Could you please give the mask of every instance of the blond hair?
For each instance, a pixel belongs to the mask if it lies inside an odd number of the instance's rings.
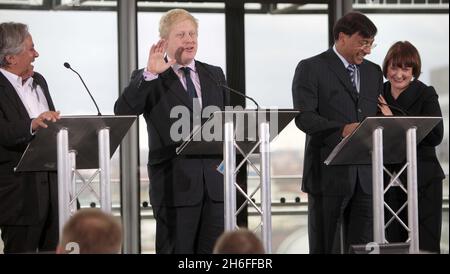
[[[160,37],[163,38],[167,38],[171,29],[174,24],[185,20],[189,20],[194,24],[196,29],[198,29],[198,20],[194,17],[187,11],[183,9],[174,9],[170,10],[160,18],[159,29]]]

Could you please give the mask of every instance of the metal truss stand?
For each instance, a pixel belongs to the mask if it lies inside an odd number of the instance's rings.
[[[106,127],[98,131],[98,151],[99,167],[92,176],[88,179],[83,178],[76,168],[76,150],[69,150],[68,128],[61,128],[57,134],[57,155],[58,177],[58,198],[59,220],[59,231],[61,236],[63,227],[70,217],[76,210],[76,201],[80,194],[88,187],[95,193],[91,185],[96,176],[99,175],[100,189],[100,193],[99,202],[102,210],[109,213],[111,212],[111,205],[110,152],[110,138],[109,140],[110,129]],[[76,190],[76,182],[77,176],[82,181],[82,185],[78,193]]]
[[[374,234],[374,242],[381,244],[388,243],[385,237],[385,230],[395,219],[406,229],[409,235],[407,242],[409,245],[409,253],[415,254],[419,253],[418,211],[417,174],[416,129],[414,126],[406,131],[406,162],[397,174],[393,174],[383,166],[383,128],[379,127],[373,131],[373,151],[372,155],[373,167],[373,186]],[[407,195],[407,200],[396,212],[384,201],[384,195],[391,187],[400,187]],[[408,225],[405,224],[398,215],[407,205],[408,209]],[[398,178],[406,169],[407,173],[407,191]],[[385,208],[393,215],[385,225],[384,210]],[[383,170],[390,176],[390,181],[386,187],[384,187],[384,175]]]
[[[238,214],[249,204],[254,207],[261,217],[261,221],[257,228],[261,227],[262,240],[266,253],[272,253],[272,247],[271,200],[270,147],[270,142],[298,115],[299,111],[288,109],[268,109],[246,110],[236,110],[218,111],[213,113],[200,129],[195,129],[191,134],[177,149],[177,154],[186,155],[208,155],[223,156],[224,176],[224,217],[225,231],[237,230],[236,219]],[[247,162],[260,177],[260,184],[249,196],[236,182],[237,171]],[[236,210],[236,189],[245,197],[245,202]],[[259,153],[260,157],[260,170],[250,159],[250,154]],[[202,136],[204,132],[209,133],[212,129],[220,134],[218,139]],[[261,196],[261,207],[257,206],[252,199],[259,189]],[[236,153],[240,153],[245,158],[236,165]]]
[[[86,188],[90,188],[100,201],[101,209],[107,212],[111,212],[110,161],[110,156],[117,148],[132,123],[136,120],[136,116],[66,116],[54,123],[50,123],[46,129],[42,129],[37,132],[34,139],[29,144],[16,168],[16,172],[57,171],[58,175],[58,189],[59,229],[60,235],[64,225],[70,217],[76,210],[77,198]],[[86,181],[76,169],[97,169],[93,175]],[[98,196],[90,185],[98,174],[100,185],[100,196]],[[77,193],[75,185],[77,178],[81,180],[83,184]]]
[[[251,149],[249,153],[244,152],[235,141],[234,126],[232,119],[225,122],[224,129],[224,142],[223,146],[224,152],[224,175],[225,183],[224,187],[225,225],[225,230],[229,231],[237,229],[236,222],[237,215],[242,211],[246,204],[253,206],[261,217],[258,227],[261,227],[262,239],[265,250],[268,254],[272,253],[272,233],[271,214],[270,155],[270,139],[269,122],[264,121],[258,124],[259,132],[259,140]],[[239,170],[245,163],[246,161],[260,177],[260,182],[256,189],[249,195],[236,183],[236,175]],[[248,157],[259,147],[260,155],[260,171]],[[244,197],[246,201],[236,211],[236,193],[235,189],[239,191]],[[257,206],[252,199],[258,190],[260,190],[261,198],[261,207]],[[236,148],[245,157],[236,167]]]
[[[328,165],[372,165],[373,197],[373,223],[374,243],[367,243],[366,247],[373,246],[384,246],[394,243],[387,243],[385,236],[385,229],[395,220],[399,221],[402,226],[408,231],[409,235],[407,242],[409,246],[409,253],[419,253],[419,248],[417,186],[417,158],[416,145],[443,119],[439,117],[391,117],[367,117],[352,134],[340,142],[324,162]],[[395,212],[384,200],[384,194],[392,187],[400,187],[408,196],[407,201]],[[397,174],[392,174],[385,168],[383,164],[396,164],[404,162],[406,158],[406,163]],[[407,205],[408,209],[408,226],[401,220],[398,215]],[[406,169],[407,173],[407,191],[398,178]],[[391,178],[385,189],[384,185],[384,171],[388,172]],[[385,225],[385,208],[394,215]],[[384,144],[383,140],[390,140]]]

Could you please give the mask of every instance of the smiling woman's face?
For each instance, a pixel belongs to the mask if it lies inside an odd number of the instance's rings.
[[[391,84],[391,88],[397,92],[401,92],[407,88],[411,82],[413,78],[413,68],[411,67],[401,67],[393,66],[391,61],[388,67],[387,74],[387,78]]]

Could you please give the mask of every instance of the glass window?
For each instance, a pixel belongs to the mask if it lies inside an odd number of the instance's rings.
[[[292,82],[296,66],[300,60],[313,56],[328,48],[327,15],[287,15],[247,14],[245,18],[246,76],[246,92],[262,106],[284,108],[292,108]],[[299,201],[304,202],[308,199],[306,195],[300,191],[301,179],[303,168],[303,155],[305,139],[305,134],[296,127],[292,121],[271,144],[272,202],[282,202],[290,203],[291,207],[283,207],[273,206],[273,212],[278,209],[287,210],[301,207]],[[302,240],[295,240],[296,245],[287,243],[293,239],[307,239],[306,216],[304,212],[301,216],[294,215],[274,216],[272,221],[273,237],[273,253],[307,253],[307,250],[303,250],[307,243]],[[255,189],[260,180],[249,166],[248,187],[250,193]],[[249,226],[252,230],[258,222],[258,217],[249,217]],[[256,201],[260,201],[259,191],[254,197]],[[258,163],[259,159],[254,155],[251,159]],[[254,107],[251,102],[247,102],[248,107]],[[249,209],[250,213],[254,209]]]
[[[327,15],[269,15],[249,14],[245,16],[246,50],[246,94],[252,97],[262,106],[284,108],[292,108],[292,82],[295,69],[299,61],[317,54],[328,48],[327,35]],[[282,197],[289,201],[294,201],[297,196],[302,195],[302,201],[307,197],[300,192],[300,177],[302,173],[303,154],[305,135],[291,122],[271,144],[272,175],[278,179],[272,185],[272,201],[279,201]],[[249,168],[249,188],[252,183],[260,180],[253,177],[254,172]],[[251,102],[247,102],[248,107],[254,107]]]

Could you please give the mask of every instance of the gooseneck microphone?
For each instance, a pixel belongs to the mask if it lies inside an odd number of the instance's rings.
[[[82,82],[89,95],[93,102],[98,112],[97,116],[102,116],[102,115],[96,102],[91,93],[86,85],[84,81],[78,72],[71,68],[70,64],[67,62],[65,62],[64,65],[67,69],[69,69],[78,75],[78,76]]]
[[[229,87],[229,86],[221,82],[220,79],[216,79],[209,70],[203,63],[200,63],[206,71],[210,79],[214,81],[217,85],[218,86],[226,89],[227,90],[240,96],[248,99],[252,101],[256,106],[259,111],[261,108],[259,105],[252,97],[248,96],[241,92]]]
[[[402,115],[406,116],[410,115],[406,111],[401,108],[390,104],[379,102],[378,100],[374,100],[370,98],[363,96],[359,95],[359,99],[360,98],[364,99],[368,101],[375,102],[375,103],[387,106],[392,109],[395,110],[399,111]]]

